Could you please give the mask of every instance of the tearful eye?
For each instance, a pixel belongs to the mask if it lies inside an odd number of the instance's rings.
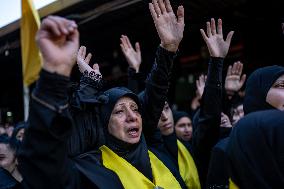
[[[284,88],[284,83],[279,84],[275,85],[275,88]]]
[[[119,114],[123,113],[123,110],[119,110],[115,112],[115,114]]]

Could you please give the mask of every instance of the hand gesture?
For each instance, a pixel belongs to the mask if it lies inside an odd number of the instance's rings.
[[[199,98],[201,98],[203,94],[204,90],[207,77],[208,76],[204,76],[202,73],[199,77],[200,78],[196,80],[196,85],[197,89],[196,93]]]
[[[212,23],[208,22],[206,23],[207,25],[207,36],[202,28],[200,31],[204,40],[206,43],[211,57],[219,57],[223,58],[226,57],[227,54],[229,49],[232,37],[234,32],[232,31],[229,32],[225,41],[224,41],[223,37],[222,26],[222,20],[220,19],[218,19],[217,33],[216,30],[215,21],[212,17],[211,22]]]
[[[152,3],[149,3],[149,8],[157,31],[161,41],[161,46],[167,50],[172,52],[176,52],[183,37],[184,27],[184,10],[183,6],[179,6],[177,12],[177,18],[175,15],[173,11],[169,0],[152,0]]]
[[[140,46],[138,42],[136,42],[135,47],[135,49],[133,49],[133,48],[128,37],[124,35],[122,35],[120,39],[121,43],[120,46],[123,53],[128,63],[129,67],[134,68],[136,72],[138,74],[141,63],[141,53]]]
[[[221,122],[220,127],[224,127],[228,128],[232,127],[231,121],[230,120],[228,116],[222,112],[221,115]]]
[[[91,59],[92,55],[93,54],[89,53],[88,54],[86,58],[86,48],[85,46],[81,46],[78,52],[77,57],[77,62],[80,72],[86,77],[88,77],[94,80],[99,80],[103,77],[102,76],[100,72],[98,64],[94,64],[92,69],[89,65],[89,63]]]
[[[242,76],[243,65],[240,61],[233,63],[233,66],[230,65],[228,68],[226,77],[225,82],[225,89],[227,92],[228,93],[237,92],[240,90],[244,83],[246,79],[246,75],[244,73]]]
[[[55,16],[49,16],[43,20],[40,28],[36,36],[36,40],[43,58],[43,68],[48,71],[52,72],[56,72],[62,75],[69,76],[76,59],[76,53],[78,49],[79,41],[79,33],[77,29],[77,26],[75,22],[61,17]]]

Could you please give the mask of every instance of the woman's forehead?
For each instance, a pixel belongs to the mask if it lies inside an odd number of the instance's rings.
[[[128,97],[124,97],[120,98],[116,103],[115,106],[119,106],[127,104],[133,104],[138,105],[136,103],[132,98]]]
[[[276,82],[280,81],[284,81],[284,74],[280,76],[276,81]]]

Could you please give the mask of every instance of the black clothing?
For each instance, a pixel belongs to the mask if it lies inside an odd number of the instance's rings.
[[[98,112],[96,112],[96,105],[99,101],[95,97],[99,95],[101,90],[102,91],[108,87],[106,82],[102,80],[98,81],[95,81],[87,77],[82,77],[80,81],[79,89],[73,92],[72,96],[70,96],[69,101],[70,106],[69,109],[73,119],[74,123],[72,134],[69,138],[68,143],[68,153],[70,157],[75,157],[79,155],[88,151],[92,151],[97,149],[103,144],[105,140],[103,130],[97,123],[98,116]]]
[[[229,173],[231,178],[238,187],[242,189],[250,189],[254,188],[261,189],[274,189],[283,188],[284,184],[284,126],[284,112],[277,110],[267,110],[249,114],[239,121],[233,129],[228,143],[227,154],[229,165]]]
[[[129,67],[128,70],[128,88],[135,93],[138,94],[145,88],[145,84],[144,82],[146,77],[145,77],[143,73],[140,72],[136,73],[136,70],[132,69],[134,68]]]
[[[9,172],[2,168],[0,168],[0,189],[19,189],[21,188],[20,183],[11,176]]]
[[[232,127],[220,127],[219,141],[220,140],[221,140],[225,138],[229,137],[230,133],[231,133]]]
[[[204,188],[207,175],[208,167],[210,159],[210,154],[213,147],[219,140],[219,132],[222,108],[222,78],[223,58],[217,58],[211,57],[209,64],[208,73],[203,95],[201,100],[201,104],[200,109],[197,113],[199,115],[193,120],[193,124],[194,129],[193,138],[193,152],[195,159],[196,165],[198,169],[199,176],[201,184]]]
[[[253,72],[250,76],[247,81],[245,92],[244,105],[244,113],[247,114],[251,112],[270,109],[274,109],[271,105],[266,102],[266,97],[269,90],[272,86],[275,81],[282,75],[284,74],[284,68],[283,66],[279,66],[273,65],[275,66],[271,66],[260,68]]]
[[[30,112],[29,123],[21,152],[19,157],[20,165],[20,170],[24,178],[24,182],[31,188],[119,188],[123,188],[118,176],[113,172],[107,169],[101,165],[100,157],[100,153],[91,151],[72,159],[68,158],[67,140],[72,131],[72,119],[67,104],[67,93],[66,87],[68,82],[68,78],[55,74],[49,73],[43,70],[37,86],[32,96]],[[143,122],[143,129],[148,147],[169,169],[177,179],[183,188],[186,188],[170,157],[161,142],[161,136],[155,129],[164,105],[169,84],[168,81],[173,60],[175,54],[167,51],[159,47],[157,53],[156,60],[151,73],[146,82],[146,89],[139,97]],[[137,159],[131,157],[137,157],[142,153],[137,147],[130,152],[128,153],[126,159],[141,171],[143,171],[138,167],[147,160],[143,159],[136,163]],[[142,150],[148,150],[142,135],[140,147],[142,145]],[[85,141],[80,140],[75,143],[79,144]],[[145,173],[147,177],[152,176]],[[111,144],[110,148],[114,149]]]
[[[228,189],[229,185],[229,181],[228,164],[226,154],[226,150],[229,139],[230,138],[225,138],[221,140],[213,147],[211,154],[211,157],[209,165],[208,173],[206,183],[208,189]]]

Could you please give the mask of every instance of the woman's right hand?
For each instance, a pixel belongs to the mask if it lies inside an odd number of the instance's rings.
[[[86,48],[85,46],[81,46],[78,52],[77,57],[77,62],[80,72],[86,77],[88,77],[94,80],[100,80],[102,78],[102,74],[100,72],[99,67],[97,63],[93,65],[93,68],[89,65],[92,55],[91,53],[88,53],[87,57],[86,54]]]

